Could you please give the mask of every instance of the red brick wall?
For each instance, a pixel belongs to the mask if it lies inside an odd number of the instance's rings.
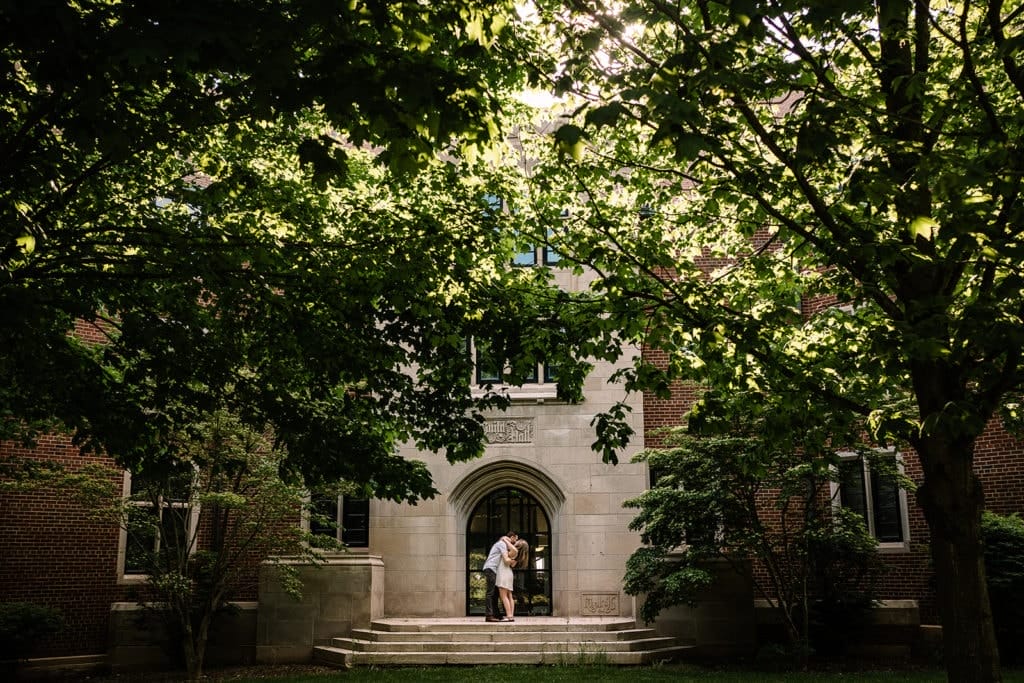
[[[87,511],[64,494],[50,490],[34,491],[0,496],[0,602],[23,601],[59,608],[67,622],[63,632],[39,645],[30,655],[38,657],[104,653],[108,647],[108,624],[111,604],[118,601],[137,602],[148,598],[146,583],[119,584],[118,554],[120,530],[116,525],[88,519]],[[74,471],[88,464],[109,466],[110,480],[121,490],[123,472],[104,456],[83,456],[66,436],[49,435],[42,438],[34,451],[0,441],[0,460],[11,456],[42,462],[54,462]],[[256,600],[258,584],[256,578],[261,558],[249,557],[242,561],[246,568],[240,579],[241,590],[231,596],[237,600]],[[205,535],[201,528],[200,543]]]
[[[58,608],[63,612],[66,624],[64,631],[38,647],[33,656],[90,654],[106,651],[108,615],[111,603],[121,598],[117,583],[117,558],[119,531],[116,526],[88,519],[86,510],[63,494],[51,491],[34,491],[23,493],[4,493],[0,500],[0,601],[26,601]],[[109,460],[95,456],[82,456],[66,437],[51,435],[40,439],[38,448],[33,451],[0,442],[0,457],[17,456],[38,461],[49,460],[75,471],[87,463],[109,464]],[[111,481],[122,482],[121,472],[110,469]]]

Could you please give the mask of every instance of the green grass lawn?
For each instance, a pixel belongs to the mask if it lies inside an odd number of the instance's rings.
[[[945,672],[939,669],[899,669],[838,672],[774,673],[759,671],[717,668],[704,668],[691,665],[667,665],[651,667],[554,666],[511,667],[507,666],[481,667],[360,668],[321,674],[279,678],[240,679],[261,683],[322,683],[333,680],[348,683],[449,683],[456,681],[471,681],[475,683],[574,683],[578,681],[589,681],[605,683],[636,683],[689,681],[715,683],[771,683],[793,681],[804,683],[844,680],[868,683],[879,681],[933,682],[938,683],[946,681]],[[1024,670],[1004,671],[1005,683],[1024,683]]]

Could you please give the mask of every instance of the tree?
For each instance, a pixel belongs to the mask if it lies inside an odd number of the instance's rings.
[[[208,634],[215,618],[229,610],[231,600],[254,580],[254,568],[262,562],[274,562],[288,556],[316,565],[323,557],[297,522],[308,508],[308,493],[301,480],[285,481],[279,473],[286,454],[274,448],[272,436],[254,432],[229,413],[217,412],[168,436],[163,444],[173,456],[152,463],[145,469],[132,472],[132,494],[126,498],[110,484],[107,470],[69,475],[53,470],[51,480],[88,505],[92,515],[113,521],[126,531],[126,569],[144,574],[156,600],[144,605],[156,611],[165,625],[170,645],[179,647],[191,681],[202,678]],[[277,563],[284,588],[299,599],[303,588],[293,566]]]
[[[343,479],[372,484],[379,496],[410,501],[434,492],[424,466],[397,458],[394,446],[405,439],[458,461],[482,452],[482,409],[502,403],[498,396],[471,397],[466,339],[478,335],[512,356],[536,355],[560,323],[544,312],[556,296],[545,282],[502,268],[514,250],[510,216],[490,213],[483,194],[501,194],[501,173],[488,171],[479,154],[499,142],[498,97],[517,75],[500,67],[495,37],[502,29],[507,5],[469,1],[443,4],[361,2],[342,5],[298,1],[285,3],[203,2],[128,4],[43,2],[8,4],[0,12],[7,35],[0,103],[0,152],[4,176],[0,217],[0,437],[30,439],[44,429],[68,428],[83,447],[102,448],[130,470],[168,455],[160,444],[175,430],[225,408],[258,432],[270,428],[287,453],[286,469],[302,471],[310,481]],[[459,154],[460,161],[439,161],[436,151]],[[565,373],[568,395],[578,373]]]
[[[679,604],[696,605],[714,578],[707,561],[721,559],[753,585],[755,592],[772,607],[794,662],[804,668],[812,652],[825,656],[840,654],[874,603],[874,587],[880,572],[877,544],[859,513],[835,505],[829,485],[839,478],[839,459],[829,443],[856,439],[842,419],[831,425],[812,425],[800,414],[788,415],[783,401],[756,393],[740,393],[726,398],[709,393],[703,397],[701,406],[715,406],[716,410],[695,411],[686,427],[675,427],[664,437],[665,445],[645,450],[634,459],[649,463],[652,488],[624,504],[639,511],[629,527],[640,532],[644,544],[628,560],[624,590],[644,597],[640,616],[652,622],[663,609]],[[828,440],[816,440],[814,436],[829,435]]]
[[[962,682],[1000,679],[979,531],[984,492],[972,467],[975,441],[999,410],[1015,402],[1021,386],[1021,145],[1024,78],[1018,50],[1024,14],[1020,4],[904,1],[795,3],[787,0],[611,4],[581,1],[568,4],[543,3],[538,25],[550,27],[554,50],[531,56],[536,78],[567,98],[550,163],[531,166],[538,223],[557,226],[550,240],[564,256],[601,274],[593,290],[611,312],[596,324],[668,354],[665,366],[640,366],[630,373],[631,386],[665,392],[673,379],[694,379],[726,392],[731,386],[777,393],[816,411],[844,409],[867,419],[876,441],[911,445],[920,457],[925,477],[916,497],[928,521],[949,678]],[[609,432],[612,445],[624,435]]]

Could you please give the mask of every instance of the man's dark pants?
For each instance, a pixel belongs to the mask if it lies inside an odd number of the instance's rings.
[[[497,617],[499,609],[498,600],[498,592],[496,586],[496,571],[492,569],[483,569],[486,579],[485,608],[485,613],[486,617]]]

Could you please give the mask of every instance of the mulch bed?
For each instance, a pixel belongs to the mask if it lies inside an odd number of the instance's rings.
[[[325,666],[308,664],[291,664],[287,665],[261,665],[212,668],[204,671],[203,681],[225,681],[278,678],[292,676],[327,676],[338,673],[339,669]],[[183,671],[175,672],[141,672],[112,675],[102,675],[88,676],[77,679],[97,683],[177,683],[188,680]]]

